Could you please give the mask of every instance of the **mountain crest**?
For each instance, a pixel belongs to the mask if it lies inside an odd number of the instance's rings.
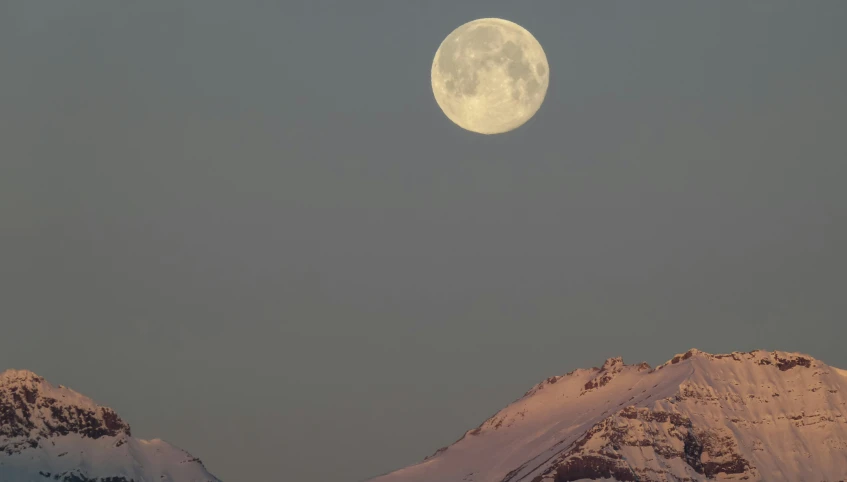
[[[559,482],[605,479],[646,482],[729,480],[768,481],[847,481],[847,374],[805,354],[759,350],[716,355],[693,349],[675,356],[653,370],[647,364],[627,365],[618,357],[607,359],[600,368],[574,370],[567,375],[548,378],[452,445],[440,450],[423,462],[376,479],[380,482]]]
[[[778,351],[755,350],[748,352],[734,352],[727,354],[711,354],[694,348],[682,354],[678,354],[657,368],[660,369],[666,366],[676,364],[694,357],[698,357],[708,361],[729,359],[740,362],[750,362],[761,365],[772,365],[779,368],[782,372],[798,366],[808,368],[819,361],[808,355],[799,353]]]
[[[110,408],[96,404],[93,400],[63,386],[54,386],[38,375],[28,370],[8,370],[0,374],[0,479],[4,482],[30,482],[36,480],[50,480],[68,482],[190,481],[195,482],[217,482],[216,478],[207,472],[199,460],[187,453],[160,440],[139,440],[132,437],[129,425]]]
[[[27,370],[9,370],[0,374],[0,437],[6,438],[5,442],[0,442],[0,451],[9,454],[20,451],[28,447],[37,447],[42,440],[58,435],[78,434],[79,436],[95,439],[106,436],[131,435],[130,428],[112,409],[98,405],[90,399],[64,387],[54,387],[43,378]]]

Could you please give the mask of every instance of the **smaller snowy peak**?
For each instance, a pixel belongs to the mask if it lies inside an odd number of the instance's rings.
[[[129,425],[110,408],[99,405],[90,398],[63,386],[54,386],[42,377],[28,370],[8,370],[0,374],[0,482],[32,482],[38,480],[50,480],[60,482],[130,482],[134,481],[215,482],[220,481],[207,471],[200,460],[185,451],[158,439],[148,441],[132,438]]]
[[[27,370],[9,370],[0,374],[0,451],[9,454],[20,451],[28,447],[36,447],[41,440],[60,435],[77,434],[94,440],[105,436],[130,435],[130,427],[112,409],[96,404],[93,400],[65,387],[55,387],[41,377]]]

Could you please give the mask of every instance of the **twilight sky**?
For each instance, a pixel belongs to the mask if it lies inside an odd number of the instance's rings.
[[[612,355],[656,364],[692,347],[716,353],[759,348],[801,351],[846,369],[847,301],[847,1],[685,1],[317,1],[237,2],[218,0],[120,2],[12,0],[0,3],[0,368],[27,368],[116,409],[142,438],[160,437],[190,451],[226,482],[361,480],[421,459],[475,426],[545,377],[599,364]],[[503,17],[526,27],[543,44],[552,70],[547,99],[536,117],[516,132],[490,138],[463,131],[441,114],[430,89],[433,54],[450,30],[479,17]]]

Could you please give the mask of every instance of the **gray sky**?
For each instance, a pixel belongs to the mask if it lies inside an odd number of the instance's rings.
[[[0,368],[28,368],[114,407],[142,437],[161,437],[194,453],[227,482],[359,480],[419,460],[476,425],[541,379],[621,355],[628,361],[659,363],[694,346],[713,353],[764,348],[806,352],[836,366],[846,367],[847,177],[847,1],[822,2],[382,1],[223,2],[217,1],[20,1],[0,2]],[[547,99],[536,117],[518,131],[492,138],[458,129],[438,109],[430,88],[430,63],[440,42],[455,27],[479,17],[504,17],[529,29],[544,47],[552,70]]]

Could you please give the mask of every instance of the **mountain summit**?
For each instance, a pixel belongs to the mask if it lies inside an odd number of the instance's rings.
[[[89,398],[62,386],[54,387],[43,378],[27,370],[8,370],[0,374],[0,479],[4,482],[35,482],[39,481],[84,482],[220,482],[206,470],[199,459],[161,440],[140,440],[131,436],[130,426],[111,409],[98,405]]]
[[[728,480],[769,481],[847,481],[847,373],[804,354],[760,351],[714,355],[693,349],[653,369],[645,363],[627,366],[620,357],[608,359],[601,368],[582,369],[547,379],[450,446],[441,449],[420,463],[377,478],[372,482],[565,482],[604,479],[638,482]]]

